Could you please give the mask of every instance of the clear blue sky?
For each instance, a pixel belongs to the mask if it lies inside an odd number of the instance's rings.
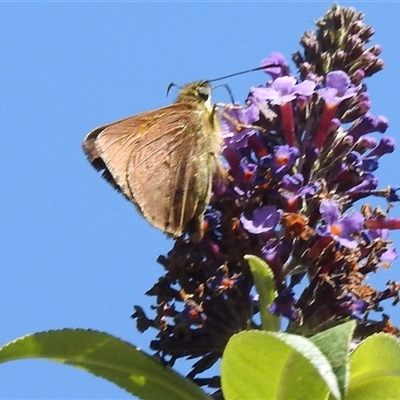
[[[154,332],[140,335],[130,317],[134,303],[148,308],[153,300],[143,295],[163,272],[155,260],[170,249],[172,243],[139,216],[132,205],[103,181],[86,160],[81,149],[81,142],[87,132],[99,125],[141,112],[166,105],[174,99],[165,95],[169,82],[181,84],[198,79],[209,79],[256,66],[273,51],[280,51],[289,59],[291,53],[299,49],[298,41],[303,31],[313,28],[312,21],[322,16],[332,2],[230,3],[26,3],[0,3],[0,109],[1,121],[0,150],[2,201],[0,231],[0,345],[28,333],[56,328],[77,327],[106,331],[145,349]],[[73,368],[45,361],[27,360],[0,365],[0,399],[38,398],[45,399],[65,398],[102,399],[131,398],[128,394],[112,384]],[[375,42],[382,45],[386,68],[367,82],[373,103],[372,113],[387,115],[391,124],[388,134],[400,141],[400,86],[399,25],[400,2],[345,2],[343,6],[352,5],[366,13],[366,21],[376,29]],[[399,150],[394,154],[384,157],[377,173],[381,186],[400,184]],[[237,100],[243,100],[250,85],[262,84],[266,79],[262,72],[229,79],[229,84]],[[381,289],[388,279],[400,280],[400,260],[377,280]],[[400,311],[388,309],[395,322],[400,326]],[[223,89],[214,93],[220,101],[228,100]],[[390,236],[400,249],[400,234]],[[391,215],[400,216],[399,208]]]

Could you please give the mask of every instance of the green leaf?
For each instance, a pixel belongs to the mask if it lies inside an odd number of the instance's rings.
[[[270,331],[279,331],[280,325],[280,321],[279,317],[272,314],[268,311],[269,305],[274,301],[276,294],[276,289],[272,270],[270,268],[263,260],[253,255],[245,255],[244,259],[248,261],[253,278],[255,287],[259,296],[260,314],[261,315],[262,329]]]
[[[400,400],[400,377],[388,376],[390,377],[382,377],[363,382],[363,383],[357,386],[357,388],[351,388],[351,389],[345,399],[348,400]]]
[[[336,399],[341,398],[336,378],[327,359],[315,345],[307,339],[301,336],[264,331],[246,331],[232,336],[225,349],[221,365],[222,377],[222,389],[226,400],[248,399],[305,400],[313,400],[326,399],[331,392]]]
[[[368,338],[361,342],[354,352],[350,355],[350,372],[349,391],[346,399],[400,399],[400,343],[394,336],[383,333],[379,333]]]
[[[71,329],[64,329],[37,333],[19,338],[0,348],[0,363],[14,360],[30,358],[42,358],[74,366],[85,370],[95,375],[105,378],[131,393],[143,399],[166,399],[171,400],[180,399],[184,400],[191,399],[205,400],[209,398],[195,384],[176,373],[170,369],[163,366],[156,360],[128,343],[111,335],[101,332],[91,330]]]
[[[321,351],[329,361],[336,376],[338,381],[340,391],[343,397],[346,392],[348,387],[349,371],[349,366],[350,348],[352,339],[356,325],[356,321],[350,321],[324,331],[310,338],[310,339]]]

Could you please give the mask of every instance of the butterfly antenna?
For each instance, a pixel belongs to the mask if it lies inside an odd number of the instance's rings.
[[[166,94],[166,96],[168,96],[170,91],[172,87],[176,87],[180,89],[181,89],[181,87],[175,83],[173,82],[171,82],[168,86]]]
[[[272,65],[268,65],[250,69],[238,72],[221,77],[209,80],[207,81],[209,82],[213,82],[228,78],[248,73],[267,69],[271,67],[281,67],[281,65],[275,64],[270,64]]]
[[[224,87],[227,91],[228,93],[232,104],[234,104],[234,99],[233,94],[228,84],[224,83],[222,83],[212,87],[213,90],[218,87]]]

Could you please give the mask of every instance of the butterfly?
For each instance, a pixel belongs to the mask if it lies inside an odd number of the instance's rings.
[[[223,175],[223,168],[218,160],[221,147],[221,130],[216,106],[211,103],[211,87],[208,81],[198,81],[183,86],[175,102],[169,106],[135,115],[94,129],[83,140],[83,149],[92,165],[98,170],[104,171],[102,176],[129,200],[133,203],[150,224],[171,236],[179,237],[187,231],[195,242],[203,236],[203,223],[205,211],[210,199],[213,179],[216,175]]]

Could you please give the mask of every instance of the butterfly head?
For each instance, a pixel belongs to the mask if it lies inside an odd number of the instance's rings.
[[[176,100],[176,103],[197,103],[200,105],[204,105],[208,108],[212,108],[211,101],[211,87],[208,81],[197,81],[185,85],[181,89]]]

